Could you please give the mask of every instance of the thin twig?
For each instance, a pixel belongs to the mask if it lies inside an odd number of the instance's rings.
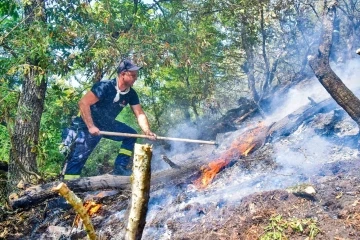
[[[5,15],[0,21],[0,24],[6,19],[9,15]]]

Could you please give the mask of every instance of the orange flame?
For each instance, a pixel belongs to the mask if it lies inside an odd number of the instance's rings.
[[[256,137],[265,132],[267,129],[260,124],[260,125],[243,134],[232,142],[230,149],[220,156],[220,158],[216,160],[211,162],[207,165],[201,167],[202,174],[198,179],[194,181],[195,186],[200,189],[202,189],[212,182],[217,173],[221,171],[224,167],[228,165],[232,159],[237,159],[242,156],[246,156],[259,145]]]
[[[99,210],[102,205],[100,204],[96,204],[95,202],[91,201],[86,201],[83,205],[87,213],[90,217],[94,215]],[[78,226],[80,220],[80,216],[77,214],[75,217],[73,226],[79,227]]]
[[[205,188],[213,179],[219,171],[229,163],[229,161],[225,159],[219,159],[209,163],[208,166],[203,166],[202,169],[202,173],[201,177],[196,180],[195,180],[194,184],[199,188]]]

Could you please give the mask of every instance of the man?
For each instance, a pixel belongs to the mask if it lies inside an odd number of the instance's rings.
[[[128,60],[124,60],[119,65],[117,69],[117,77],[114,79],[95,83],[90,91],[85,94],[78,103],[81,117],[77,117],[73,120],[71,128],[67,130],[63,136],[63,145],[69,149],[64,174],[64,179],[67,180],[79,177],[82,169],[91,153],[101,139],[100,131],[106,131],[128,133],[137,133],[134,129],[123,123],[115,120],[118,115],[128,103],[137,119],[139,125],[144,133],[149,136],[149,139],[156,140],[156,135],[150,129],[148,120],[140,104],[138,96],[132,87],[137,79],[139,67]],[[113,174],[117,175],[131,175],[131,171],[126,167],[129,163],[136,140],[135,138],[112,136],[103,136],[116,141],[123,141],[117,157],[115,161]]]

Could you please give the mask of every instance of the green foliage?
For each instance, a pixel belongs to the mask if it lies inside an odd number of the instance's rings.
[[[116,142],[108,139],[103,138],[94,150],[92,154],[91,154],[82,171],[82,176],[91,176],[108,173],[109,172],[113,170],[113,168],[114,162],[118,154],[120,147],[121,143],[120,142]]]
[[[149,14],[149,19],[143,22],[134,29],[137,31],[135,40],[141,41],[139,52],[146,52],[141,58],[147,66],[142,70],[144,75],[145,86],[152,87],[142,92],[142,100],[146,110],[151,113],[152,121],[158,124],[156,127],[165,131],[183,120],[194,120],[202,113],[201,104],[207,98],[212,95],[215,90],[215,82],[219,80],[216,74],[220,71],[216,68],[217,62],[221,60],[221,41],[225,38],[214,25],[215,20],[214,16],[209,15],[201,17],[201,14],[194,14],[201,6],[183,0],[182,4],[170,3],[172,4],[164,3],[163,8],[153,11],[147,11],[146,14]]]
[[[309,239],[315,239],[316,235],[320,232],[320,230],[317,225],[317,221],[313,219],[302,219],[294,218],[287,220],[283,219],[281,215],[276,215],[278,216],[273,216],[269,219],[270,223],[264,229],[265,233],[259,238],[262,240],[289,239],[292,233],[298,233],[303,234],[309,237]]]
[[[5,16],[10,17],[14,19],[17,19],[19,16],[17,9],[17,7],[14,1],[8,0],[2,0],[0,3],[0,16],[5,17]]]
[[[0,161],[6,161],[8,162],[10,150],[10,143],[8,133],[6,127],[0,125],[0,146],[1,144],[0,153]]]
[[[58,148],[61,142],[61,134],[63,129],[69,126],[72,116],[76,116],[78,112],[77,103],[81,95],[78,89],[71,86],[63,80],[60,79],[53,82],[47,89],[47,96],[45,104],[44,111],[41,121],[39,140],[39,144],[37,148],[38,158],[38,164],[41,171],[44,172],[59,173],[64,161],[64,157],[60,152]]]

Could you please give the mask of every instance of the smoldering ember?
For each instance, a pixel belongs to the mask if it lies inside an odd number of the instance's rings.
[[[227,105],[235,106],[223,112],[216,97],[221,94],[213,93],[214,97],[203,99],[204,114],[172,127],[167,136],[153,141],[142,139],[142,144],[135,144],[132,176],[111,175],[105,165],[98,168],[99,175],[61,181],[58,175],[45,181],[30,169],[21,169],[41,181],[33,184],[21,180],[15,184],[16,190],[7,196],[7,206],[0,206],[0,239],[144,239],[148,240],[197,239],[238,239],[242,240],[299,239],[360,239],[360,66],[359,49],[354,39],[359,30],[358,2],[342,3],[324,1],[323,17],[317,12],[319,8],[310,1],[303,9],[298,2],[293,4],[298,14],[307,8],[315,19],[321,19],[321,34],[313,33],[319,40],[314,40],[306,35],[312,26],[309,19],[279,19],[280,33],[265,32],[268,19],[277,18],[278,12],[288,11],[279,5],[274,5],[273,12],[264,14],[264,4],[253,14],[249,6],[241,6],[240,15],[236,15],[237,8],[223,15],[216,15],[216,28],[220,28],[218,37],[236,32],[236,37],[219,41],[228,55],[236,55],[235,61],[225,60],[218,64],[215,76],[232,75],[235,68],[241,69],[241,73],[233,76],[234,82],[242,73],[248,80],[245,93]],[[93,55],[85,56],[86,65],[94,65],[95,78],[98,82],[111,67],[102,59],[98,63],[88,60],[104,55],[104,49],[97,46],[103,39],[108,45],[120,44],[129,47],[128,38],[138,39],[131,30],[144,16],[135,14],[139,6],[144,7],[146,14],[150,14],[149,22],[156,20],[156,13],[166,16],[172,8],[186,15],[186,21],[169,26],[181,25],[198,18],[198,14],[220,14],[222,7],[231,8],[237,4],[224,1],[210,3],[220,8],[211,8],[205,4],[197,8],[185,1],[182,7],[169,1],[154,1],[150,4],[134,0],[135,10],[131,12],[129,29],[114,30],[118,23],[107,18],[117,14],[104,11],[107,7],[86,1],[75,8],[73,13],[85,17],[93,7],[101,16],[82,22],[85,26],[97,19],[113,32],[88,36],[94,39],[89,50]],[[174,65],[173,58],[180,62],[179,67],[186,66],[179,72],[186,73],[196,62],[197,49],[192,48],[189,37],[185,45],[186,61],[181,63],[182,54],[177,55],[172,46],[181,45],[173,38],[186,36],[176,29],[172,33],[155,40],[161,42],[161,52],[147,58],[138,53],[146,50],[135,48],[127,54],[141,62],[150,64],[156,70],[144,73],[146,80],[151,82],[146,74],[155,75],[159,65],[167,66],[159,76],[172,81],[170,66]],[[16,26],[16,20],[7,22],[10,15],[15,19],[20,18],[6,1],[0,8],[1,16],[6,15],[0,22],[10,26],[0,38],[1,56],[16,58],[16,63],[22,63],[17,57],[19,53],[11,49],[20,44],[6,41],[15,33],[20,36],[20,25],[40,22],[44,13],[30,9],[32,0],[24,10],[24,18]],[[7,127],[12,133],[9,164],[0,162],[0,175],[3,171],[10,176],[4,182],[14,181],[14,166],[27,167],[18,156],[24,150],[17,142],[19,134],[27,131],[20,127],[30,121],[25,117],[15,121],[13,132],[10,107],[0,109]],[[54,45],[66,44],[73,47],[69,59],[62,60],[66,48],[55,49],[59,56],[56,60],[57,65],[65,64],[69,70],[84,67],[78,62],[82,45],[75,31],[83,28],[76,24],[61,27],[62,32],[53,31],[48,34],[51,38],[58,34],[67,37]],[[31,79],[32,72],[44,74],[41,68],[31,64],[46,62],[36,50],[29,52],[37,61],[30,58],[21,66],[29,67],[25,83],[21,88],[18,104],[18,111],[30,108],[27,104],[41,99],[41,92],[32,93],[36,99],[28,99],[21,94],[36,86]],[[296,27],[305,43],[300,46],[287,45],[285,40],[276,48],[268,43],[271,33],[275,40],[292,28]],[[302,70],[295,74],[284,66],[283,56],[290,57],[297,54],[294,49],[305,53],[298,66]],[[206,36],[198,44],[211,51],[213,30],[207,29]],[[180,105],[196,99],[196,90],[191,99],[183,96],[189,93],[183,88],[175,102]],[[351,27],[346,28],[336,16],[337,7],[342,13],[351,12],[347,17]],[[213,65],[199,64],[199,78],[208,78],[207,71]],[[252,15],[260,15],[258,26],[249,24],[247,20]],[[47,3],[46,7],[62,11],[65,7]],[[234,49],[230,43],[241,40],[242,49]],[[151,94],[164,83],[152,83]],[[190,90],[189,76],[181,83]],[[141,46],[151,42],[148,38],[135,45]],[[22,143],[26,145],[33,135],[29,134]],[[112,50],[120,56],[115,47],[106,52],[106,59]],[[266,75],[266,81],[257,81],[256,77]],[[58,18],[54,18],[50,29],[58,24]],[[63,96],[53,101],[61,106]],[[156,30],[151,29],[144,34],[137,30],[144,37]],[[200,87],[212,88],[213,81]],[[18,70],[6,69],[6,76]],[[190,36],[193,32],[186,26],[186,35]],[[18,84],[18,75],[9,86]],[[206,55],[206,63],[216,54]],[[55,93],[65,90],[52,86]],[[236,61],[242,61],[241,66],[233,67]],[[30,144],[30,154],[37,152]],[[209,24],[201,21],[202,30]],[[163,59],[153,63],[152,57]],[[234,14],[240,19],[233,20],[230,16]],[[144,99],[150,102],[161,97]],[[172,21],[169,14],[165,25]],[[2,104],[8,101],[0,95]],[[190,109],[193,103],[187,103],[186,108]],[[110,0],[106,5],[116,4]],[[111,41],[104,38],[111,35]],[[73,93],[66,93],[70,99]],[[6,81],[1,75],[0,82]],[[65,13],[60,19],[67,18]],[[260,37],[254,40],[257,33]]]

